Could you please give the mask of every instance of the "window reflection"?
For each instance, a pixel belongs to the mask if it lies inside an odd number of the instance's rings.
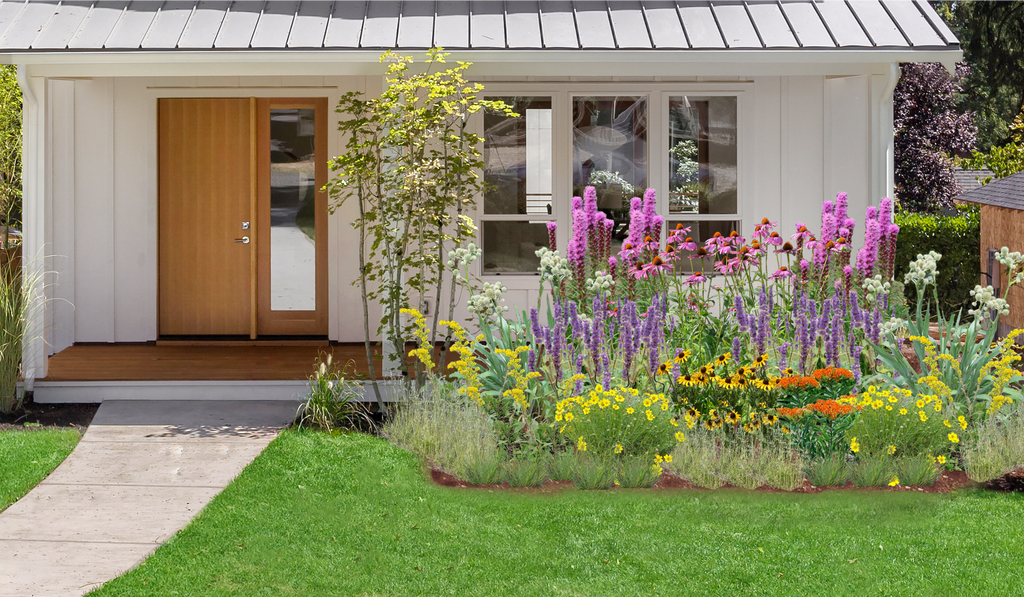
[[[573,195],[582,196],[586,186],[594,186],[597,193],[598,208],[614,221],[613,239],[620,243],[628,233],[629,207],[632,197],[642,196],[648,186],[647,157],[647,97],[625,96],[606,97],[576,97],[573,101]]]
[[[552,165],[551,98],[499,97],[487,99],[505,101],[519,116],[485,113],[484,155],[485,177],[484,211],[488,214],[520,214],[551,215]]]
[[[304,109],[270,109],[270,140],[270,290],[272,311],[315,311],[316,290],[315,202],[316,196],[314,136],[315,127],[314,108]]]
[[[735,97],[700,97],[685,96],[669,98],[669,213],[737,214],[737,101]]]

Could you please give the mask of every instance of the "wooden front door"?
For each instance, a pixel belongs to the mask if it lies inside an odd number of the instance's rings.
[[[159,335],[251,335],[254,327],[254,291],[255,243],[250,242],[255,200],[254,152],[255,148],[254,100],[247,98],[159,99]]]
[[[159,336],[325,336],[327,332],[327,196],[320,190],[327,178],[327,99],[188,98],[159,99]]]

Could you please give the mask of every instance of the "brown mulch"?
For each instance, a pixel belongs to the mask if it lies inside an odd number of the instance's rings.
[[[914,491],[922,493],[946,493],[965,488],[983,486],[970,480],[963,471],[951,471],[943,473],[932,486],[856,487],[852,481],[840,487],[818,487],[805,480],[801,486],[790,493],[820,493],[827,490],[882,491]],[[473,485],[437,468],[430,468],[430,475],[433,482],[444,487],[487,489],[493,490],[500,489],[519,491],[548,493],[573,488],[573,483],[569,481],[547,481],[539,488],[512,488],[506,483],[499,485]],[[667,470],[652,488],[658,490],[705,490]],[[1024,469],[1020,469],[1006,476],[1017,475],[1002,485],[994,485],[998,480],[989,483],[984,487],[1014,491],[1024,491]],[[760,492],[785,493],[787,491],[764,485],[755,490]],[[727,483],[722,489],[736,488]],[[1018,489],[1003,488],[1017,485]]]
[[[36,404],[29,395],[26,399],[21,408],[10,413],[0,413],[0,431],[12,429],[37,428],[58,428],[71,427],[83,430],[89,425],[100,404]]]
[[[1017,492],[1024,492],[1024,468],[1019,468],[997,479],[990,481],[985,484],[987,488],[1000,491]]]

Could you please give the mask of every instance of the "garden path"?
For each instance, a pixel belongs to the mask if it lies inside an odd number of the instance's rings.
[[[50,476],[0,515],[0,597],[38,597],[82,595],[137,565],[189,521],[249,464],[294,417],[296,402],[224,401],[104,401],[76,449]]]

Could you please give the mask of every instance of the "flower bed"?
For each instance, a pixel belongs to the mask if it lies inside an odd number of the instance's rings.
[[[995,343],[996,321],[1008,311],[1005,299],[978,285],[969,321],[943,318],[935,285],[940,254],[919,255],[902,281],[893,280],[898,225],[892,224],[892,201],[866,211],[862,247],[854,254],[851,242],[858,224],[848,215],[846,194],[824,203],[818,234],[802,223],[787,237],[765,218],[747,238],[734,231],[697,242],[682,224],[666,232],[652,190],[632,201],[628,229],[621,229],[598,208],[593,188],[572,204],[573,227],[562,257],[556,225],[549,223],[550,247],[540,250],[539,304],[523,313],[507,314],[500,284],[487,285],[468,300],[479,333],[475,338],[458,322],[441,322],[459,359],[443,371],[434,365],[423,317],[412,309],[410,337],[420,343],[413,353],[425,370],[425,384],[385,428],[386,435],[469,484],[537,487],[548,481],[571,481],[580,488],[652,487],[671,473],[691,486],[793,489],[811,486],[924,487],[964,470],[975,481],[987,481],[1024,464],[1024,410],[1013,335]],[[997,257],[1009,273],[1010,287],[1024,279],[1024,256],[1004,250]],[[468,264],[480,253],[472,246],[451,252],[456,276],[469,280]],[[902,296],[903,283],[914,285],[916,304],[908,306]]]

